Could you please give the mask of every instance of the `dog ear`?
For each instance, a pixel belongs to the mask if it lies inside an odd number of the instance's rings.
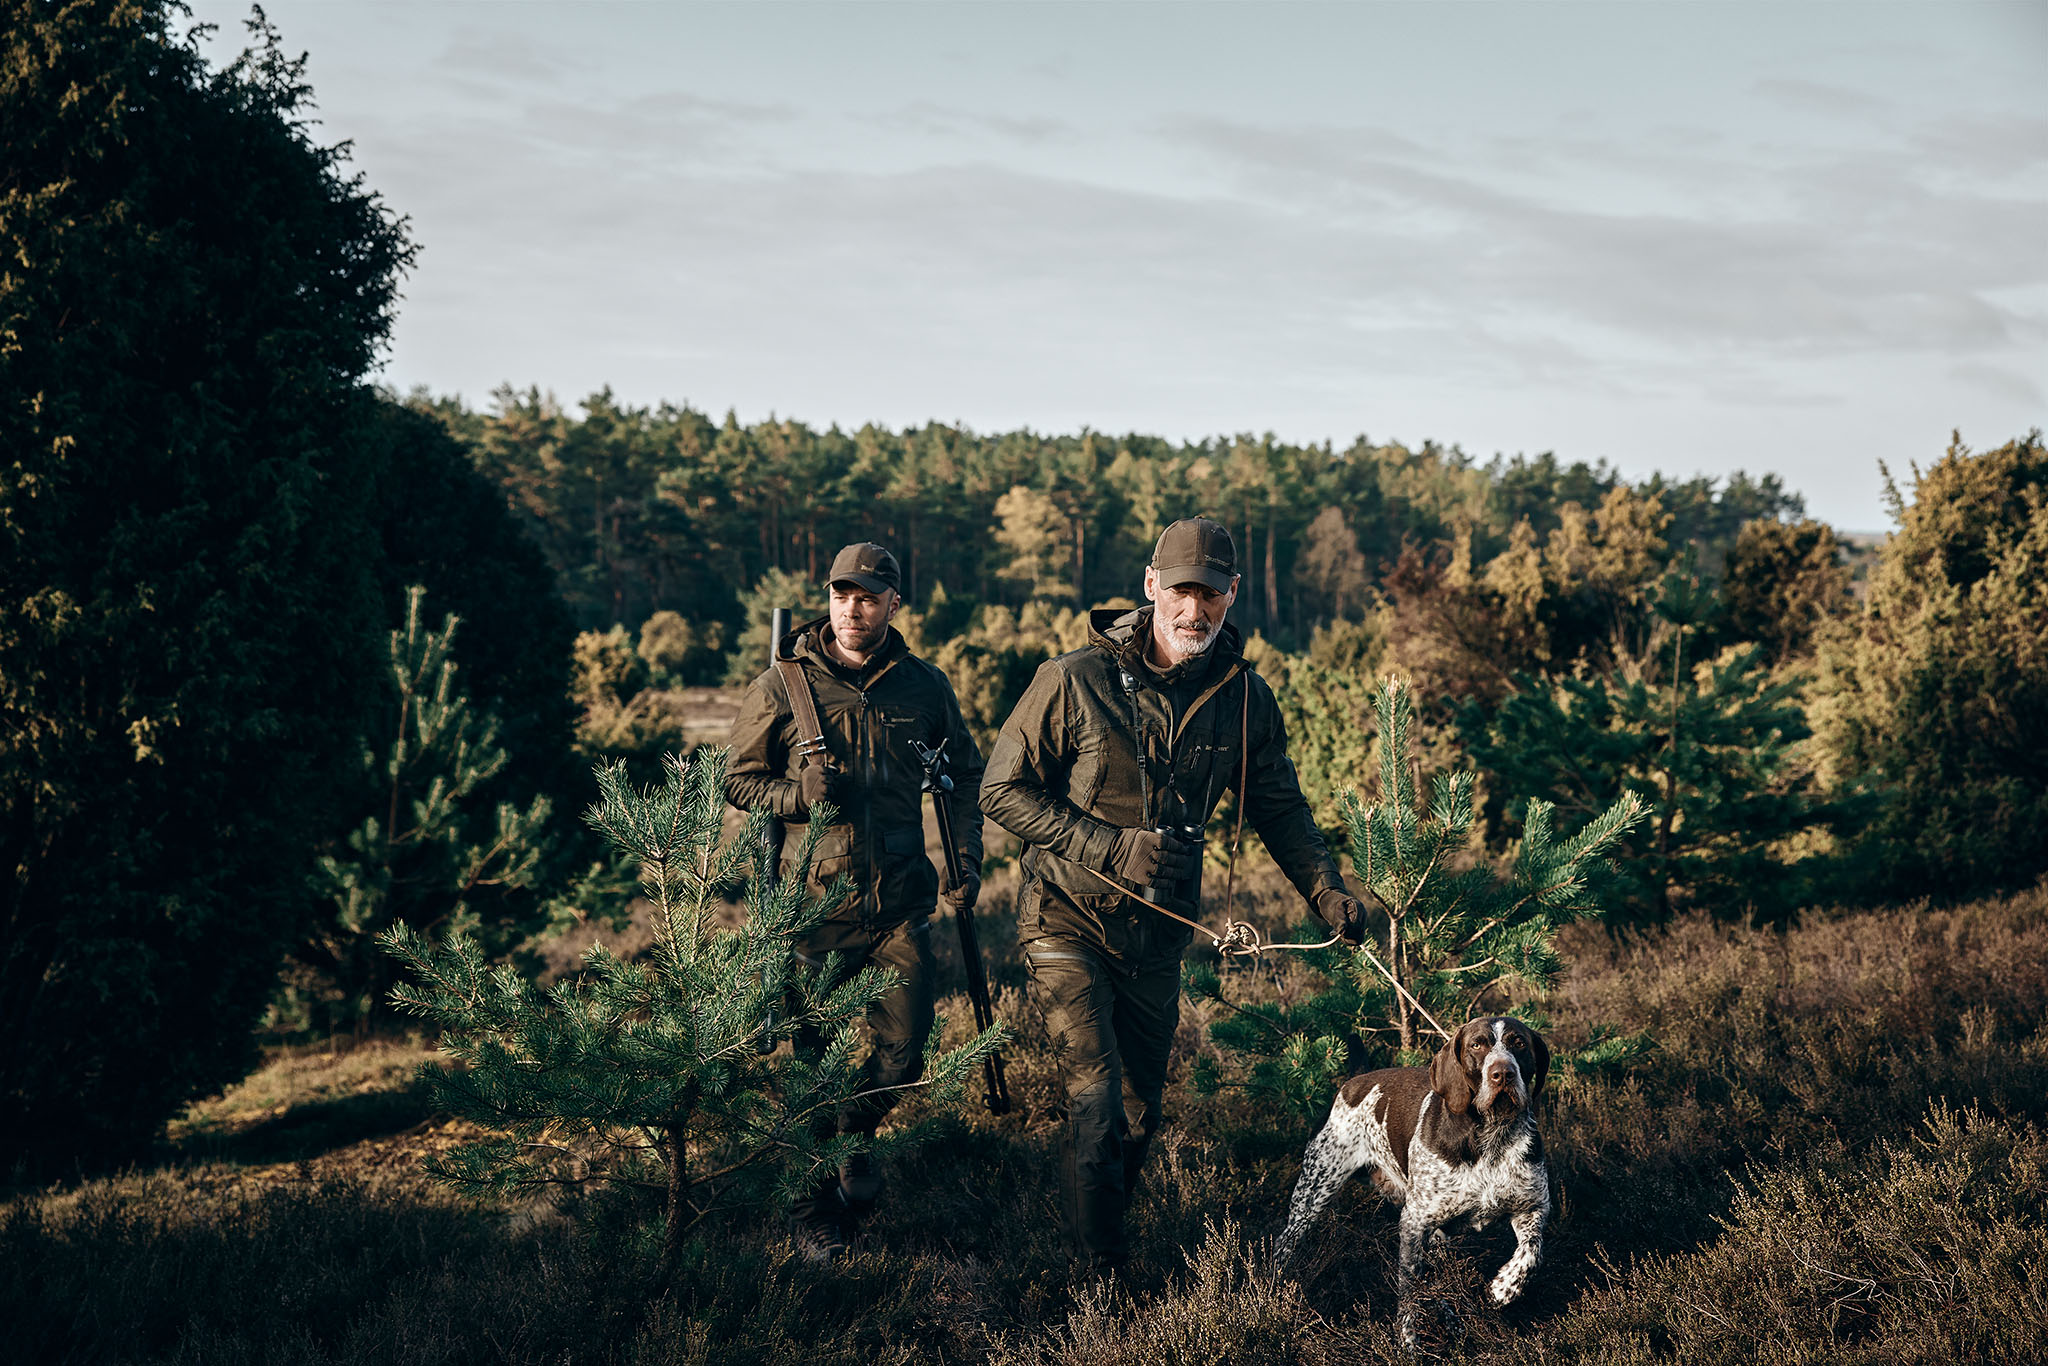
[[[1461,1028],[1445,1043],[1432,1060],[1430,1071],[1431,1088],[1441,1097],[1448,1112],[1457,1115],[1466,1114],[1474,1098],[1474,1089],[1464,1064],[1460,1044],[1465,1031]]]
[[[1533,1029],[1528,1031],[1533,1059],[1532,1074],[1529,1080],[1529,1093],[1532,1104],[1545,1085],[1550,1067],[1550,1050],[1544,1037]]]

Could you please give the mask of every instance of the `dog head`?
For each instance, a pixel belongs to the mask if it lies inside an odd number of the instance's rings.
[[[1452,1114],[1463,1114],[1474,1108],[1483,1116],[1493,1116],[1502,1110],[1521,1111],[1530,1108],[1548,1078],[1549,1048],[1542,1036],[1523,1022],[1507,1017],[1487,1017],[1468,1022],[1437,1052],[1430,1069],[1431,1086]]]

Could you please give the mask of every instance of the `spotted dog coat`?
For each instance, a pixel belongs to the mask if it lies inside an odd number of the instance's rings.
[[[1548,1075],[1549,1049],[1540,1035],[1518,1020],[1496,1016],[1466,1023],[1426,1067],[1385,1069],[1354,1076],[1341,1088],[1326,1124],[1307,1149],[1275,1259],[1284,1266],[1317,1216],[1350,1177],[1364,1168],[1381,1196],[1401,1206],[1398,1285],[1404,1316],[1425,1246],[1441,1245],[1443,1225],[1464,1217],[1475,1230],[1506,1214],[1517,1236],[1517,1248],[1489,1286],[1494,1303],[1505,1306],[1519,1295],[1541,1255],[1542,1230],[1549,1211],[1547,1172],[1531,1109]]]

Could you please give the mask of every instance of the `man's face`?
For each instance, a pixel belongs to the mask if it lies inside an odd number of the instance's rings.
[[[1154,639],[1167,658],[1177,663],[1200,655],[1213,644],[1235,596],[1238,581],[1234,577],[1229,592],[1220,593],[1199,582],[1162,587],[1157,569],[1146,568],[1145,595],[1156,604],[1153,622]]]
[[[889,622],[900,603],[900,596],[891,589],[876,594],[848,580],[830,584],[830,620],[834,636],[840,647],[856,654],[871,654],[885,639]]]

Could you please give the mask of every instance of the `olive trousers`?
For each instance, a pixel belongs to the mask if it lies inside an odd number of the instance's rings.
[[[1115,1264],[1126,1255],[1125,1212],[1135,1192],[1139,1170],[1161,1123],[1161,1102],[1168,1060],[1178,1020],[1181,939],[1153,945],[1134,963],[1121,962],[1078,940],[1048,935],[1022,944],[1031,981],[1044,1010],[1059,1062],[1069,1112],[1061,1152],[1062,1205],[1067,1234],[1080,1258],[1098,1264]]]
[[[867,1011],[870,1048],[861,1066],[858,1091],[881,1093],[861,1098],[813,1122],[821,1138],[834,1133],[871,1135],[901,1094],[880,1089],[912,1083],[922,1079],[926,1041],[934,1021],[934,960],[930,944],[930,916],[922,914],[891,928],[873,932],[857,924],[827,922],[800,941],[796,955],[809,966],[821,966],[833,952],[842,955],[835,985],[870,965],[894,971],[900,984]],[[835,1172],[793,1204],[792,1211],[800,1220],[838,1206],[838,1179]],[[812,1058],[821,1054],[827,1041],[817,1030],[799,1030],[794,1046]]]

